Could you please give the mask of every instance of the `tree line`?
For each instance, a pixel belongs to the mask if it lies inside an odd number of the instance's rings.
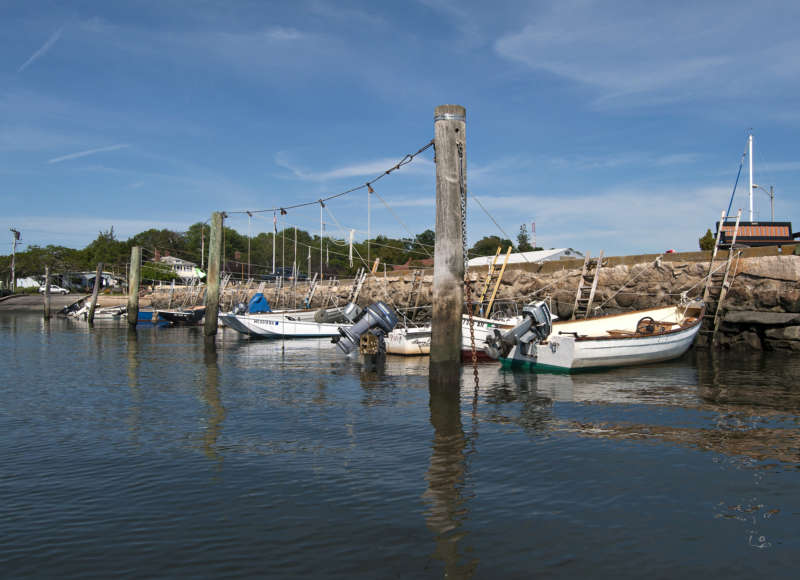
[[[301,229],[289,228],[267,233],[263,232],[249,238],[230,227],[223,227],[223,270],[237,276],[257,278],[273,272],[273,247],[276,268],[292,268],[296,260],[297,271],[309,273],[309,253],[311,272],[321,271],[328,275],[343,276],[354,273],[368,261],[370,268],[377,257],[389,269],[399,266],[416,267],[429,266],[434,252],[435,234],[430,228],[413,237],[393,238],[383,235],[353,243],[353,261],[351,267],[349,240],[330,236],[320,236]],[[175,276],[170,269],[158,266],[158,259],[168,255],[195,263],[204,270],[207,265],[210,229],[207,224],[196,222],[183,233],[167,229],[149,229],[124,240],[118,239],[113,227],[99,232],[97,237],[81,250],[58,245],[32,245],[16,253],[15,266],[16,277],[41,276],[48,265],[53,273],[92,271],[102,262],[106,270],[125,277],[132,246],[143,247],[143,278],[167,280]],[[524,224],[514,245],[511,240],[495,236],[484,236],[467,251],[470,257],[494,255],[499,246],[505,251],[509,245],[518,251],[532,251]],[[11,255],[0,256],[0,278],[10,279]]]

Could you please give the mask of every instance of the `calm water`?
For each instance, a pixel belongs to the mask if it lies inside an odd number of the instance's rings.
[[[224,332],[215,353],[205,353],[200,328],[141,328],[132,339],[122,325],[96,326],[55,319],[48,327],[35,316],[0,316],[0,576],[7,578],[212,577],[502,577],[795,578],[800,560],[800,391],[798,358],[786,355],[691,355],[677,362],[617,371],[569,376],[503,371],[493,364],[480,367],[477,395],[470,368],[465,370],[460,398],[429,397],[425,359],[392,359],[378,372],[343,357],[325,341],[279,342],[249,341]]]

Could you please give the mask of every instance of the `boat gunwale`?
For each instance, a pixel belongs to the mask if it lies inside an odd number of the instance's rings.
[[[600,341],[617,340],[630,340],[643,339],[664,336],[677,333],[691,329],[702,323],[703,318],[705,314],[705,304],[700,309],[700,313],[694,322],[688,325],[681,325],[677,328],[662,332],[649,334],[642,334],[622,337],[618,336],[600,336],[578,335],[574,336],[575,342]],[[587,320],[594,320],[605,319],[639,313],[651,312],[655,310],[660,310],[664,308],[653,308],[649,309],[637,310],[613,315],[576,320],[564,321],[572,323]],[[548,344],[551,337],[556,336],[560,337],[577,334],[572,332],[555,335],[552,333],[540,344]],[[553,323],[553,331],[555,331],[557,323]]]

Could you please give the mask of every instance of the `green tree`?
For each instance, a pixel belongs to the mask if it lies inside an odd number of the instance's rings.
[[[498,247],[501,247],[501,251],[505,251],[507,247],[511,246],[513,247],[511,240],[501,238],[497,236],[485,236],[475,243],[473,247],[469,249],[468,253],[470,257],[494,256]]]
[[[91,270],[96,267],[97,263],[102,262],[107,265],[116,265],[125,264],[129,258],[130,246],[128,243],[120,241],[116,238],[113,226],[108,230],[104,231],[100,231],[96,239],[83,249],[83,268]]]
[[[699,243],[700,249],[704,251],[709,251],[714,249],[715,239],[710,229],[707,229],[706,234],[699,239]]]
[[[155,254],[157,250],[162,256],[168,254],[185,259],[187,246],[186,239],[182,233],[166,229],[157,230],[159,229],[152,228],[143,232],[141,232],[130,238],[128,242],[129,246],[139,245]]]
[[[527,252],[535,250],[530,243],[528,233],[526,228],[526,224],[523,223],[520,227],[519,233],[517,237],[517,250],[520,252]]]

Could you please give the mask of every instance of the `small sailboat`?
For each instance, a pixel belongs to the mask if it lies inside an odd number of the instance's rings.
[[[704,308],[702,301],[692,301],[674,306],[642,310],[607,316],[567,321],[553,322],[547,303],[539,301],[523,308],[523,321],[507,332],[496,331],[487,340],[487,355],[508,365],[523,365],[538,369],[570,372],[578,370],[636,365],[664,361],[680,357],[688,350],[700,329]]]

